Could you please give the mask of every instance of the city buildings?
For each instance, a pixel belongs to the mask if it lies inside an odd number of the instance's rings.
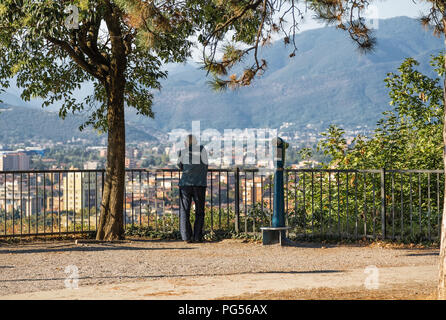
[[[26,153],[22,152],[18,152],[14,153],[6,153],[0,154],[0,171],[14,171],[29,170],[30,166],[30,158]]]
[[[61,188],[63,192],[63,196],[64,210],[78,212],[86,208],[91,208],[95,206],[96,200],[99,204],[100,200],[96,199],[98,179],[96,172],[70,172],[65,176],[63,178]],[[70,168],[70,170],[75,170],[75,168]]]

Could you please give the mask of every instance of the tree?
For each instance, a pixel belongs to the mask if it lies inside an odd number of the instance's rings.
[[[363,16],[367,8],[374,1],[368,0],[308,0],[309,8],[316,12],[316,17],[330,24],[336,25],[339,28],[347,31],[352,39],[358,46],[361,51],[368,51],[372,50],[376,42],[373,36],[373,30],[369,28]],[[433,30],[434,34],[438,36],[443,36],[446,45],[446,0],[419,0],[430,5],[430,9],[428,13],[421,17],[422,25]],[[442,226],[441,231],[440,260],[438,294],[439,299],[446,299],[446,183],[445,185]],[[443,118],[443,128],[442,132],[443,138],[443,164],[446,164],[446,122]],[[446,78],[443,72],[443,108],[446,108]],[[445,67],[446,60],[444,55],[441,61]],[[446,117],[446,112],[444,112],[442,117]]]
[[[99,131],[108,132],[108,145],[106,174],[97,239],[103,241],[123,238],[123,200],[125,169],[125,126],[124,105],[135,108],[140,115],[154,117],[151,108],[153,96],[152,89],[160,89],[159,80],[168,75],[160,69],[163,63],[184,61],[190,54],[191,42],[189,38],[195,30],[193,26],[197,1],[149,1],[141,5],[140,1],[108,0],[62,0],[58,1],[42,0],[1,0],[0,5],[0,87],[8,87],[10,79],[15,78],[18,86],[23,88],[22,99],[27,100],[36,96],[44,98],[43,107],[57,102],[61,104],[59,114],[63,119],[68,113],[85,112],[89,118],[80,128],[90,125]],[[75,101],[73,91],[81,88],[85,82],[93,82],[95,92],[83,101]],[[137,16],[132,14],[137,9],[141,11]]]
[[[205,20],[199,33],[198,40],[202,47],[202,59],[203,67],[214,79],[208,82],[214,90],[220,91],[228,88],[233,89],[251,85],[255,77],[261,75],[266,71],[268,62],[261,57],[261,48],[271,43],[275,35],[283,36],[284,45],[291,45],[290,57],[294,57],[297,50],[295,36],[299,29],[299,24],[303,17],[303,12],[299,5],[304,4],[305,0],[232,0],[228,1],[218,0],[207,1],[203,14]],[[241,62],[246,64],[243,70],[230,74],[231,70]]]
[[[123,196],[124,184],[125,130],[124,105],[136,108],[139,114],[153,117],[151,106],[153,97],[151,89],[160,89],[159,80],[167,76],[161,69],[162,63],[185,61],[190,55],[193,34],[203,46],[203,67],[215,76],[214,88],[219,89],[249,85],[256,74],[262,73],[266,68],[266,61],[259,59],[258,52],[260,46],[268,44],[273,33],[281,32],[285,35],[284,43],[293,43],[292,57],[296,49],[294,37],[298,27],[298,18],[303,15],[297,5],[299,0],[211,0],[158,1],[140,0],[64,0],[59,1],[41,0],[1,0],[0,8],[0,87],[8,87],[8,80],[15,77],[18,86],[23,88],[22,99],[27,100],[35,96],[43,97],[45,106],[61,101],[59,115],[63,118],[70,112],[86,112],[89,118],[80,128],[91,125],[99,131],[108,132],[108,145],[106,175],[97,239],[108,240],[123,238]],[[240,77],[234,74],[225,79],[220,79],[234,66],[252,52],[254,62],[244,70]],[[94,94],[79,102],[74,99],[72,93],[88,80],[94,84]],[[217,52],[223,48],[224,52],[221,58]],[[68,15],[63,12],[67,7],[71,10]]]
[[[399,73],[389,73],[385,81],[389,90],[390,104],[394,106],[393,110],[383,112],[383,117],[378,121],[378,125],[371,137],[366,138],[358,134],[348,147],[343,130],[333,124],[326,132],[322,133],[323,139],[319,140],[318,148],[332,159],[326,166],[344,169],[351,168],[358,169],[381,168],[404,169],[436,169],[443,168],[443,162],[441,153],[442,145],[443,114],[442,97],[443,87],[442,89],[439,78],[431,78],[421,73],[415,68],[419,63],[412,58],[407,58],[398,69]],[[431,64],[441,76],[443,69],[442,54],[432,57]]]
[[[187,16],[194,29],[197,41],[202,47],[202,58],[203,68],[213,75],[215,79],[210,82],[216,91],[228,88],[236,88],[250,85],[255,76],[264,72],[268,62],[260,58],[260,48],[271,43],[274,34],[281,34],[284,38],[284,43],[293,45],[290,57],[294,56],[297,49],[294,39],[298,30],[299,22],[303,17],[303,12],[298,5],[305,2],[305,0],[202,0],[170,1],[165,2],[183,4],[174,14],[183,17],[187,8]],[[157,41],[157,37],[151,32],[152,25],[147,22],[153,10],[153,4],[158,1],[140,0],[133,0],[129,1],[119,1],[125,7],[131,21],[138,27],[144,29],[146,41],[150,46],[152,41]],[[249,56],[251,62],[242,72],[240,76],[236,74],[228,75],[229,70]]]

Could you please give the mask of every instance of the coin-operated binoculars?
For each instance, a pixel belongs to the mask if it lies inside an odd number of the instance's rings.
[[[285,232],[290,228],[285,226],[284,194],[284,182],[283,176],[286,150],[290,145],[282,139],[278,137],[272,140],[275,167],[274,182],[274,198],[272,222],[272,226],[262,228],[263,245],[268,244],[279,243],[282,245],[290,241],[285,237]]]
[[[272,227],[285,227],[284,212],[284,195],[283,174],[285,158],[286,150],[288,148],[289,144],[282,139],[278,137],[273,139],[272,143],[273,145],[275,170],[274,179],[274,201],[272,221]]]

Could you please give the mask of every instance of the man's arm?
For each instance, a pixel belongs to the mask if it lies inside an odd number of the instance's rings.
[[[201,160],[204,164],[208,165],[208,157],[207,152],[205,148],[206,147],[202,147],[201,154]]]
[[[178,153],[177,165],[180,170],[181,170],[182,172],[183,168],[182,158],[181,149]]]

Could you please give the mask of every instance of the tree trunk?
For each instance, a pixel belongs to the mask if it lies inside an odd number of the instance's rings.
[[[126,49],[121,28],[121,14],[118,8],[110,2],[107,2],[104,17],[110,35],[111,55],[109,72],[104,83],[107,96],[107,110],[108,140],[107,157],[106,174],[101,206],[101,211],[100,222],[97,231],[96,239],[110,241],[124,238],[123,211],[125,183],[125,134],[124,99],[125,88],[126,84],[125,71],[127,67],[127,60]]]
[[[439,266],[439,274],[438,295],[438,299],[445,300],[446,298],[446,182],[445,184],[443,204],[443,211],[441,231],[440,259]],[[443,107],[444,111],[443,124],[443,160],[445,171],[446,169],[446,77],[444,74],[444,84],[443,93],[444,103]],[[446,18],[444,15],[443,20],[443,25],[446,31]],[[444,39],[445,43],[445,49],[446,47],[446,34]],[[445,56],[445,71],[446,69],[446,54]],[[446,181],[446,173],[445,175],[445,183]]]
[[[115,78],[107,89],[108,101],[108,112],[107,116],[108,122],[108,137],[107,158],[106,173],[101,208],[100,220],[97,232],[96,239],[110,241],[124,238],[123,211],[125,180],[125,136],[124,101],[124,94],[125,80],[123,76],[117,79]]]

